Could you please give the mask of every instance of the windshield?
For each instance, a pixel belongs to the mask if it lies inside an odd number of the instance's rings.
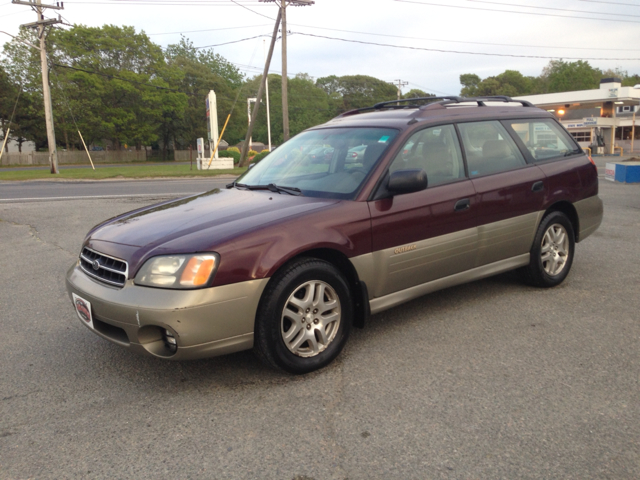
[[[330,128],[303,132],[279,147],[239,178],[235,183],[240,188],[246,188],[271,185],[271,191],[277,191],[274,186],[299,189],[304,196],[350,199],[354,198],[365,179],[383,153],[397,135],[397,130],[385,128]]]

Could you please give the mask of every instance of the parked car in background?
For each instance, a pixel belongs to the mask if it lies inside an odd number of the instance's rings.
[[[429,98],[387,102],[350,112],[295,136],[223,189],[134,210],[97,225],[87,234],[79,257],[67,274],[67,288],[80,321],[97,335],[130,350],[172,360],[187,360],[252,349],[265,363],[292,373],[306,373],[326,366],[342,351],[352,327],[364,327],[369,316],[431,292],[517,268],[531,285],[552,288],[565,280],[574,260],[577,245],[597,229],[603,214],[595,165],[552,115],[525,102],[502,97],[476,98]],[[363,150],[355,163],[348,157]]]
[[[345,157],[345,161],[351,163],[357,163],[361,162],[364,156],[364,153],[368,145],[360,145],[355,147],[350,148],[347,152],[347,156]]]

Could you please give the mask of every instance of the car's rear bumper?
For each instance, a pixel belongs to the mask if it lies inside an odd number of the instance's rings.
[[[583,240],[593,233],[601,224],[603,217],[603,203],[597,194],[574,203],[574,206],[578,215],[579,223],[579,231],[577,232],[577,240],[578,242]]]
[[[137,286],[129,279],[122,289],[109,287],[91,279],[75,263],[67,273],[66,284],[70,298],[74,293],[90,303],[94,327],[90,329],[104,338],[134,351],[174,360],[187,360],[215,356],[252,348],[255,317],[260,297],[269,279],[255,280],[211,288],[192,290],[170,290]],[[166,346],[163,334],[165,329],[174,334],[178,349],[174,352]]]

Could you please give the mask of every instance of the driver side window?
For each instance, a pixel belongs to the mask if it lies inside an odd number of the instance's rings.
[[[390,166],[390,171],[413,169],[421,169],[426,172],[429,187],[446,184],[465,178],[465,174],[461,151],[455,129],[452,125],[442,125],[417,132],[409,138]]]

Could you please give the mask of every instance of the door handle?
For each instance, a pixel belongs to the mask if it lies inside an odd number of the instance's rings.
[[[534,192],[538,192],[543,191],[544,187],[544,185],[543,181],[536,181],[532,186],[532,191]]]
[[[470,208],[470,201],[467,197],[466,199],[462,199],[457,201],[454,207],[454,211],[462,211],[466,210]]]

